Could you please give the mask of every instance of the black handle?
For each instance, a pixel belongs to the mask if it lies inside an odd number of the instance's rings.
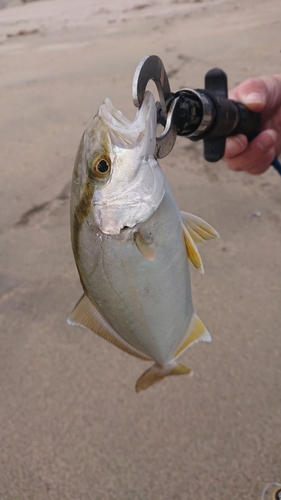
[[[241,133],[247,136],[249,140],[252,140],[254,136],[256,136],[260,127],[260,113],[256,113],[249,110],[242,104],[225,98],[211,96],[211,92],[208,92],[209,97],[212,99],[215,111],[214,118],[211,127],[206,131],[204,136],[199,137],[204,139],[204,156],[207,161],[215,162],[219,160],[223,157],[225,148],[225,142],[227,137]]]
[[[207,161],[215,162],[222,158],[224,154],[226,137],[240,133],[244,134],[251,140],[258,132],[260,125],[260,113],[256,113],[249,110],[241,103],[228,99],[227,76],[221,69],[215,68],[205,74],[205,92],[212,101],[215,110],[213,123],[206,133],[204,140],[204,156]]]
[[[194,141],[203,139],[204,143],[204,156],[207,161],[211,162],[215,162],[221,159],[224,154],[226,137],[240,133],[245,134],[250,140],[258,133],[260,124],[260,114],[250,111],[241,103],[228,99],[227,82],[227,76],[221,69],[215,68],[207,72],[205,79],[205,89],[202,90],[182,89],[174,94],[174,98],[178,98],[174,113],[173,119],[176,126],[178,135],[184,136]],[[158,120],[161,121],[160,115]]]
[[[235,101],[231,101],[236,105],[238,117],[238,122],[237,126],[230,135],[235,135],[240,133],[246,135],[249,140],[252,140],[257,134],[260,129],[261,116],[260,113],[255,112],[251,111],[245,106],[241,103]]]

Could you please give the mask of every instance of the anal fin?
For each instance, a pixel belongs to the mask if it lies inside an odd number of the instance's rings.
[[[176,359],[186,348],[195,343],[199,341],[204,341],[211,342],[211,337],[205,326],[198,316],[194,314],[187,332],[187,335],[184,340],[174,353],[173,359]]]
[[[119,335],[104,318],[98,310],[94,303],[84,294],[83,295],[70,315],[67,321],[69,325],[79,325],[87,328],[122,350],[138,358],[145,360],[152,360],[152,358],[132,346]]]
[[[150,386],[162,380],[167,376],[174,375],[182,375],[186,374],[188,375],[192,374],[192,370],[182,364],[172,363],[171,365],[163,369],[157,366],[156,364],[144,372],[141,376],[137,381],[136,386],[136,392],[141,392],[139,391],[144,390]]]

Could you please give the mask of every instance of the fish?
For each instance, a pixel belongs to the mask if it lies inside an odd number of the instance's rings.
[[[146,90],[143,102],[132,122],[128,119],[106,98],[83,135],[77,153],[73,173],[70,202],[71,236],[73,253],[84,293],[67,320],[70,325],[79,325],[90,330],[127,353],[141,359],[154,362],[138,379],[135,386],[137,393],[171,375],[192,374],[191,369],[177,361],[184,350],[199,340],[209,342],[211,338],[209,333],[195,312],[192,300],[189,261],[200,271],[205,272],[196,244],[219,236],[214,228],[199,217],[180,211],[164,174],[155,156],[157,119],[154,95]]]

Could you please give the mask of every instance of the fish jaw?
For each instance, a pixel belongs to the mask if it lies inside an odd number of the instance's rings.
[[[160,167],[154,157],[156,141],[156,111],[154,97],[150,92],[146,92],[143,103],[133,122],[125,118],[122,113],[114,108],[110,100],[106,99],[92,123],[84,133],[81,155],[83,158],[79,167],[84,177],[83,186],[92,186],[92,194],[91,203],[87,205],[89,208],[88,221],[95,224],[105,235],[118,235],[124,227],[133,228],[139,223],[149,218],[159,206],[165,194],[165,180]],[[111,171],[105,182],[93,182],[87,171],[87,167],[96,156],[104,152],[111,162]]]

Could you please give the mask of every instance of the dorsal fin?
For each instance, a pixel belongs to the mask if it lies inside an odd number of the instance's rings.
[[[152,358],[132,346],[119,335],[103,317],[93,302],[84,294],[81,298],[70,315],[67,321],[69,325],[79,325],[87,328],[119,348],[124,351],[138,358],[146,360],[152,360]]]

